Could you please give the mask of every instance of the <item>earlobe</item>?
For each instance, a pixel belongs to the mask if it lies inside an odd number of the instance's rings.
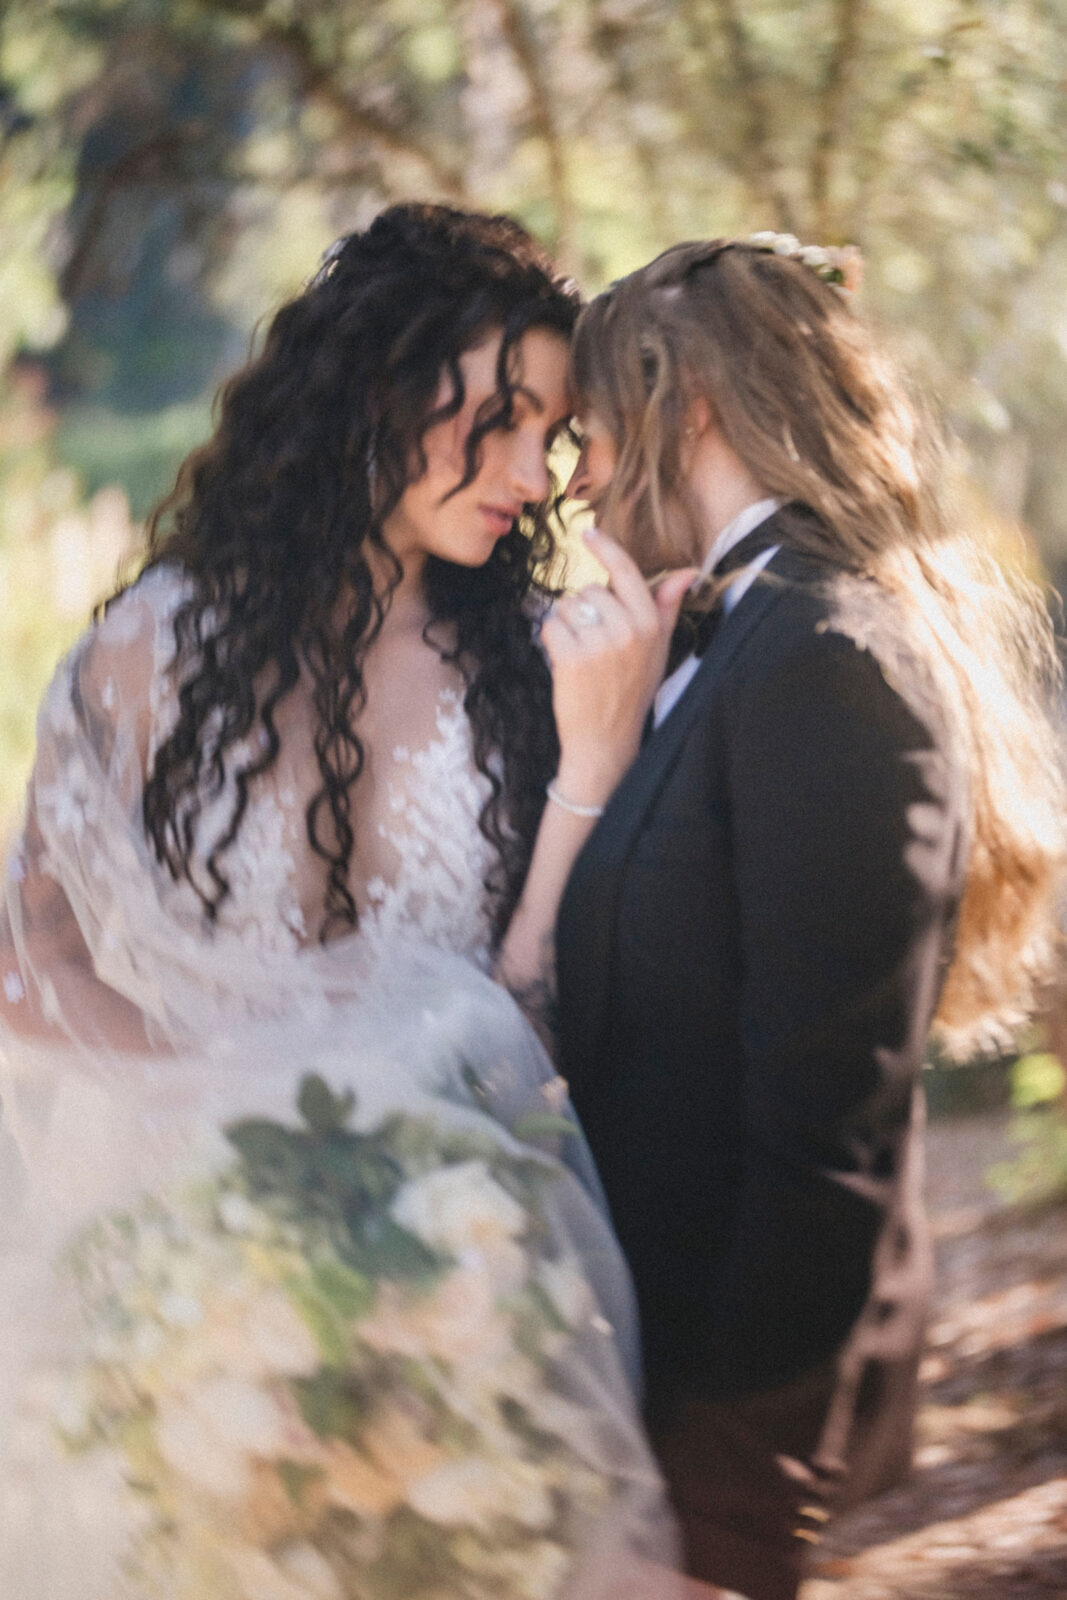
[[[712,424],[712,414],[710,405],[704,396],[698,394],[691,402],[687,413],[683,436],[687,444],[695,443],[698,438],[708,431]]]

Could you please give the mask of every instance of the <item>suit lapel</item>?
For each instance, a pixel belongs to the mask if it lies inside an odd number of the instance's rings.
[[[727,665],[747,638],[778,601],[783,591],[778,583],[757,581],[719,625],[692,681],[658,729],[653,732],[619,786],[576,863],[563,898],[557,932],[561,998],[568,1015],[566,1071],[578,1081],[584,1064],[594,1057],[602,1037],[613,963],[617,905],[628,862],[640,831],[684,745],[689,730],[706,705]],[[768,571],[787,578],[794,571],[791,553],[782,550],[768,565]]]

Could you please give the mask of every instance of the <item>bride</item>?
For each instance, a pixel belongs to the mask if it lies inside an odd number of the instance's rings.
[[[622,551],[600,539],[610,587],[547,607],[534,575],[552,556],[550,447],[569,419],[565,364],[578,298],[516,224],[428,206],[396,206],[339,244],[308,288],[274,316],[261,353],[224,389],[214,438],[184,464],[174,493],[153,520],[148,563],[62,663],[42,707],[23,835],[8,867],[0,941],[0,1591],[10,1600],[323,1600],[674,1594],[669,1519],[635,1411],[635,1331],[628,1279],[563,1088],[511,993],[536,1015],[554,914],[570,864],[634,752],[688,574],[649,594]]]

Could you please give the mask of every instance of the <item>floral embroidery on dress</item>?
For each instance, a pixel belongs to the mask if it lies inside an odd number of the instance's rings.
[[[293,791],[284,788],[276,795],[268,790],[251,797],[235,845],[225,856],[224,869],[231,888],[232,899],[224,903],[220,915],[224,924],[239,932],[244,940],[267,950],[299,947],[307,941],[307,927],[295,888],[296,864],[287,842],[287,816],[291,817],[297,808]]]
[[[291,953],[307,943],[307,929],[297,890],[296,863],[290,841],[297,808],[294,792],[287,788],[276,792],[268,781],[253,785],[235,842],[225,852],[219,863],[231,890],[218,908],[216,935],[236,937],[241,943],[266,953]],[[247,764],[248,741],[241,741],[228,753],[232,759],[222,791],[205,806],[200,817],[203,840],[218,839],[230,820],[235,794],[234,771]],[[192,885],[185,879],[175,882],[167,879],[162,890],[163,902],[183,923],[196,925],[203,912]],[[208,853],[205,847],[199,853],[201,867]]]
[[[490,900],[485,885],[496,854],[477,826],[491,783],[474,766],[469,725],[459,691],[444,687],[436,700],[435,733],[419,748],[397,743],[389,754],[381,794],[368,825],[388,847],[357,898],[360,904],[359,932],[377,951],[396,940],[423,941],[487,965],[491,930]],[[214,936],[266,954],[288,954],[308,946],[306,865],[305,797],[280,765],[252,781],[238,835],[219,862],[230,888],[219,907]],[[180,671],[175,662],[174,616],[191,592],[191,581],[173,566],[152,569],[113,606],[93,636],[108,650],[124,651],[143,641],[148,671],[148,766],[178,723]],[[93,785],[81,759],[74,755],[37,787],[36,803],[47,834],[78,841],[95,833]],[[256,728],[226,752],[221,791],[202,795],[197,828],[197,866],[203,869],[213,843],[223,838],[233,816],[237,773],[254,763],[262,750],[263,729]],[[191,883],[162,871],[153,877],[161,906],[173,918],[175,938],[202,929],[203,905]],[[53,729],[62,736],[75,699],[80,663],[76,652],[58,675],[50,701]],[[98,882],[118,872],[138,873],[138,861],[123,862],[96,842],[85,865]],[[99,696],[105,711],[121,711],[125,699],[121,670],[105,658]],[[203,735],[208,748],[220,729],[209,721]]]
[[[391,884],[379,876],[367,882],[368,907],[360,927],[375,942],[412,932],[434,945],[486,961],[490,938],[490,910],[484,882],[493,862],[494,849],[478,828],[478,820],[489,791],[489,782],[473,765],[468,721],[458,692],[445,688],[440,692],[436,716],[437,737],[414,753],[404,746],[393,747],[397,775],[389,787],[389,809],[396,823],[379,823],[378,833],[396,852],[398,866]]]
[[[72,757],[64,766],[60,779],[55,783],[37,785],[36,800],[39,816],[51,823],[52,828],[80,839],[87,823],[91,817],[93,788],[89,773],[80,757]]]
[[[156,600],[152,658],[152,670],[149,693],[150,729],[148,752],[148,766],[150,771],[160,747],[173,732],[177,724],[180,710],[174,671],[175,644],[174,618],[179,608],[192,594],[191,582],[172,569],[155,569],[158,579],[149,594]]]
[[[473,765],[468,723],[459,694],[448,688],[440,692],[436,713],[436,736],[419,750],[396,745],[391,753],[395,770],[385,789],[390,823],[379,823],[378,832],[396,854],[396,868],[387,878],[379,873],[367,882],[358,933],[379,951],[394,940],[415,939],[488,963],[490,916],[484,882],[493,860],[493,849],[477,827],[489,784]],[[310,937],[297,890],[298,875],[293,845],[303,832],[302,808],[291,786],[275,787],[269,777],[253,786],[236,841],[221,862],[231,890],[219,909],[218,930],[266,952],[299,949]],[[212,836],[231,811],[232,779],[202,815],[205,839]],[[184,882],[166,890],[193,912],[191,887]],[[257,733],[233,748],[234,765],[244,764]]]

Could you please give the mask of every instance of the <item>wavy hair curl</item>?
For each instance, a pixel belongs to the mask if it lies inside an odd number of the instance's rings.
[[[382,531],[408,484],[426,471],[425,433],[460,411],[466,398],[459,357],[496,329],[501,333],[496,392],[483,404],[466,442],[464,488],[477,476],[481,440],[512,419],[511,355],[533,327],[571,335],[579,307],[578,292],[517,222],[436,205],[404,204],[385,209],[366,230],[341,239],[308,287],[273,315],[260,353],[221,389],[214,436],[182,464],[174,489],[150,518],[148,566],[176,562],[193,578],[193,595],[175,614],[175,662],[181,667],[177,726],[158,750],[143,793],[144,824],[158,857],[176,879],[188,878],[212,921],[230,892],[224,857],[240,832],[252,785],[278,758],[277,707],[308,672],[315,714],[314,747],[320,783],[306,810],[307,840],[328,870],[320,938],[359,924],[348,879],[355,838],[352,793],[366,757],[353,725],[366,699],[362,664],[379,630],[401,572]],[[483,567],[467,569],[430,557],[425,572],[429,644],[435,624],[449,623],[452,642],[440,654],[462,670],[476,766],[491,786],[478,823],[498,857],[489,882],[498,937],[516,902],[558,751],[547,666],[531,632],[531,597],[548,589],[554,556],[553,500],[527,506]],[[236,765],[233,813],[200,870],[194,872],[197,825],[205,803],[223,791],[228,759]],[[258,723],[262,752],[234,762],[234,749]],[[371,547],[392,577],[376,590],[366,552]],[[451,378],[451,396],[436,403],[443,373]]]

